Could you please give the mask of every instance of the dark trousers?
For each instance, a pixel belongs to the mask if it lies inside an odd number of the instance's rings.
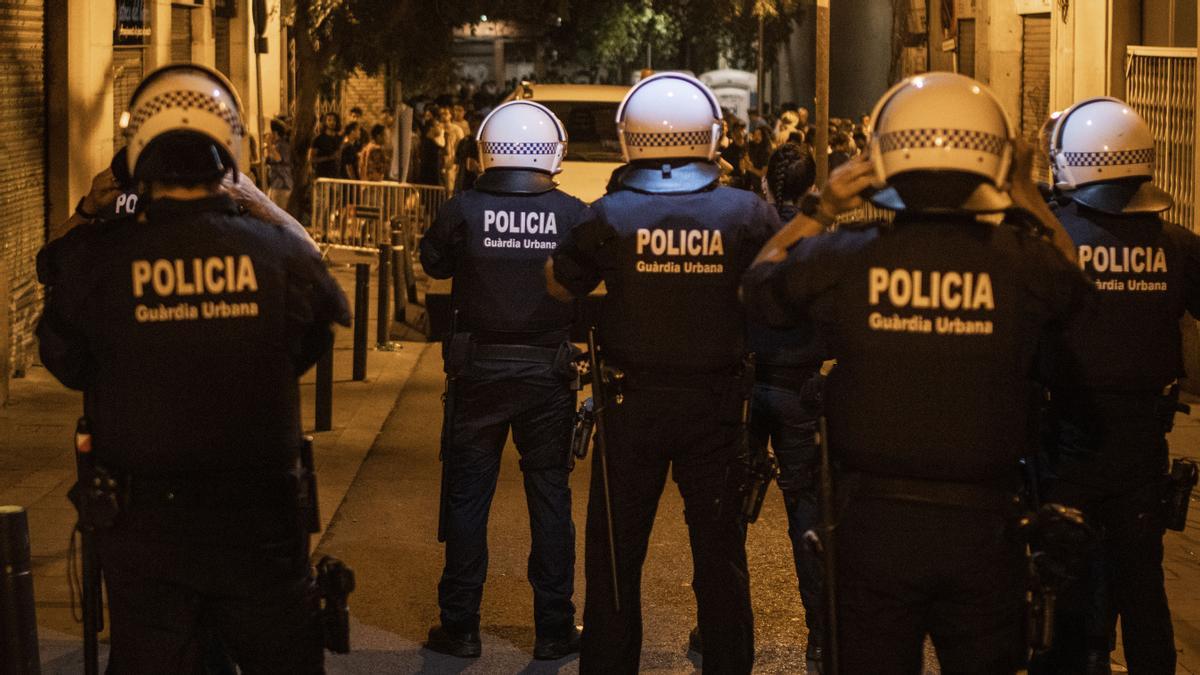
[[[626,386],[624,400],[619,406],[610,400],[606,409],[607,447],[621,611],[615,609],[599,456],[594,455],[588,510],[585,556],[587,586],[580,672],[610,675],[638,672],[642,638],[641,574],[658,503],[669,470],[683,497],[693,561],[693,589],[697,599],[699,629],[704,646],[704,671],[715,673],[750,673],[754,658],[753,622],[745,544],[746,531],[734,506],[718,509],[724,489],[727,464],[736,456],[738,432],[736,421],[739,400],[724,392],[635,385]]]
[[[1114,494],[1092,487],[1059,481],[1046,497],[1050,500],[1080,508],[1099,535],[1077,580],[1062,592],[1059,604],[1054,648],[1040,659],[1032,672],[1068,675],[1087,672],[1088,655],[1106,665],[1116,622],[1120,618],[1125,658],[1132,675],[1168,675],[1175,672],[1176,658],[1172,624],[1162,571],[1164,527],[1161,516],[1162,484],[1151,482],[1123,494]]]
[[[1168,460],[1168,448],[1160,412],[1161,400],[1153,394],[1085,392],[1075,397],[1059,395],[1061,409],[1054,431],[1054,450],[1049,463],[1051,474],[1044,491],[1044,499],[1081,509],[1098,536],[1075,580],[1060,592],[1054,644],[1052,650],[1038,658],[1030,672],[1068,675],[1086,672],[1089,657],[1102,665],[1100,672],[1105,672],[1119,617],[1128,671],[1134,675],[1173,674],[1177,660],[1162,568],[1164,524],[1161,503]]]
[[[788,520],[788,533],[792,548],[800,594],[805,613],[809,645],[820,645],[824,638],[821,562],[803,541],[803,534],[817,525],[818,515],[816,473],[818,469],[818,448],[816,442],[817,420],[821,411],[815,402],[804,400],[798,391],[759,382],[754,388],[751,422],[751,441],[761,450],[769,441],[779,466],[778,485],[783,496]]]
[[[294,526],[252,509],[224,513],[175,511],[124,514],[113,531],[104,533],[98,541],[108,599],[111,647],[108,672],[112,674],[206,673],[214,660],[229,656],[244,673],[323,673],[323,644],[316,589],[310,578],[307,556],[307,536],[296,533]]]
[[[477,630],[488,561],[487,520],[500,469],[501,454],[511,429],[520,460],[529,512],[532,545],[527,572],[533,591],[536,635],[552,639],[567,635],[574,627],[574,601],[575,528],[571,517],[571,494],[566,464],[573,424],[575,394],[563,380],[550,375],[548,371],[540,377],[464,379],[459,382],[450,445],[446,455],[449,506],[447,515],[445,564],[438,590],[442,624],[454,630]]]
[[[852,494],[840,515],[836,536],[840,663],[843,675],[912,675],[922,672],[924,636],[931,636],[943,674],[1007,675],[1016,671],[1024,659],[1022,576],[1024,557],[1006,530],[1006,517],[1002,510],[972,510],[866,497]]]

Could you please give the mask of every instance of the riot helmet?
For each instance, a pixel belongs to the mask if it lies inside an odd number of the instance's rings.
[[[130,175],[138,182],[153,180],[171,184],[197,184],[219,180],[228,172],[238,172],[245,135],[241,103],[232,84],[220,73],[197,64],[172,64],[154,71],[142,81],[132,95],[127,111],[122,115],[121,126],[127,141],[127,163]]]
[[[616,121],[623,155],[627,162],[645,159],[659,159],[698,158],[711,162],[715,159],[721,134],[721,109],[715,96],[708,87],[694,77],[681,73],[666,72],[657,74],[640,81],[627,93],[618,109]]]
[[[1051,137],[1050,151],[1056,187],[1065,192],[1075,201],[1089,208],[1115,215],[1162,212],[1174,206],[1172,197],[1152,183],[1156,154],[1154,137],[1146,123],[1139,114],[1119,99],[1108,97],[1096,97],[1076,103],[1058,118]]]
[[[655,193],[692,192],[712,184],[720,175],[715,162],[721,137],[722,112],[718,100],[709,88],[697,79],[684,73],[663,72],[639,81],[626,95],[618,109],[616,120],[620,145],[625,159],[631,166],[622,172],[621,183],[638,190]]]
[[[985,213],[1003,211],[1011,205],[1007,185],[1013,154],[1014,131],[1011,120],[995,96],[982,84],[968,77],[948,72],[932,72],[904,79],[883,95],[871,113],[870,154],[877,182],[886,186],[869,197],[873,203],[886,209],[960,213]]]
[[[495,168],[522,169],[538,171],[552,175],[559,173],[567,145],[567,133],[561,121],[545,106],[529,100],[513,100],[498,106],[485,117],[477,133],[481,165],[485,171]]]

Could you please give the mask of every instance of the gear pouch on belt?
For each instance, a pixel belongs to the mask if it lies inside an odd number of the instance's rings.
[[[1181,403],[1179,398],[1180,388],[1178,383],[1174,383],[1165,389],[1156,406],[1156,414],[1164,435],[1173,431],[1175,417],[1177,413],[1189,414],[1191,409],[1187,404]]]
[[[68,497],[77,509],[80,526],[88,530],[107,530],[113,526],[118,516],[123,510],[122,503],[127,501],[116,478],[102,466],[92,465],[80,477],[73,487],[68,492]]]
[[[1176,459],[1172,462],[1171,471],[1167,479],[1167,487],[1163,498],[1164,504],[1165,525],[1168,530],[1183,531],[1186,526],[1187,516],[1192,492],[1200,478],[1200,471],[1194,462],[1184,459]]]
[[[472,345],[471,334],[459,332],[453,334],[449,340],[444,343],[444,372],[451,377],[459,376],[465,371],[471,360]]]

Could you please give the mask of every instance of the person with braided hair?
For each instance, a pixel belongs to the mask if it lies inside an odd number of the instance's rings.
[[[811,214],[811,210],[805,208],[805,197],[809,195],[815,181],[815,163],[810,146],[789,142],[779,146],[770,156],[762,180],[762,188],[768,202],[775,207],[781,223],[787,223],[800,211]]]
[[[750,418],[750,439],[753,454],[761,455],[769,441],[779,466],[778,484],[784,499],[799,588],[809,634],[806,655],[809,672],[816,672],[821,662],[824,624],[822,612],[822,580],[820,562],[808,548],[803,539],[804,533],[817,524],[817,450],[815,435],[820,409],[821,369],[826,349],[810,323],[777,330],[752,321],[748,325],[747,351],[755,353],[756,373]],[[787,223],[802,212],[802,202],[815,183],[815,162],[808,147],[786,142],[770,154],[762,180],[762,190],[778,215],[780,223]],[[697,653],[704,653],[698,629],[694,628],[689,637],[689,649]]]
[[[779,465],[777,482],[784,501],[797,578],[808,634],[806,657],[812,673],[822,661],[824,621],[822,611],[822,576],[820,562],[803,540],[804,533],[816,525],[818,513],[817,505],[818,450],[815,433],[821,411],[822,363],[827,357],[825,345],[811,322],[802,322],[792,328],[776,329],[751,320],[748,326],[748,347],[756,356],[756,382],[753,389],[750,434],[754,452],[761,452],[769,442]],[[815,161],[806,147],[787,142],[775,150],[769,158],[763,182],[764,193],[777,212],[781,223],[787,223],[802,212],[801,202],[815,184]]]

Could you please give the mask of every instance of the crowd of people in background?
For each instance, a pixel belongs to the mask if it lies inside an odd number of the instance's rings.
[[[471,188],[482,171],[475,136],[483,120],[512,87],[502,89],[490,80],[478,85],[469,79],[451,91],[435,97],[425,96],[406,101],[414,112],[408,182],[442,186],[453,195]],[[784,103],[773,111],[768,103],[762,111],[751,110],[746,121],[732,112],[725,113],[720,148],[723,183],[766,196],[764,182],[772,154],[783,146],[795,145],[788,152],[805,152],[815,160],[817,136],[809,110],[794,103]],[[376,181],[391,178],[395,109],[385,106],[376,120],[367,119],[362,108],[354,106],[344,122],[340,114],[328,111],[319,121],[319,129],[308,153],[313,177]],[[287,121],[279,117],[271,122],[271,133],[266,137],[269,196],[284,208],[292,190],[292,152]],[[870,117],[864,114],[860,119],[830,118],[828,129],[828,155],[830,171],[867,149]]]
[[[383,108],[379,119],[372,123],[365,118],[362,109],[356,106],[350,109],[348,118],[344,126],[340,115],[335,112],[326,112],[320,122],[321,127],[309,150],[310,167],[315,177],[370,181],[380,181],[386,179],[392,160],[392,136],[396,121],[394,110],[389,107]]]
[[[772,153],[786,145],[794,145],[816,159],[817,130],[810,121],[810,111],[793,103],[786,103],[779,107],[778,115],[772,115],[768,107],[763,113],[751,110],[748,123],[728,112],[724,119],[720,154],[728,185],[764,194],[763,183]],[[864,115],[858,122],[843,118],[831,118],[829,122],[827,152],[830,171],[865,150],[868,142],[869,116]]]

